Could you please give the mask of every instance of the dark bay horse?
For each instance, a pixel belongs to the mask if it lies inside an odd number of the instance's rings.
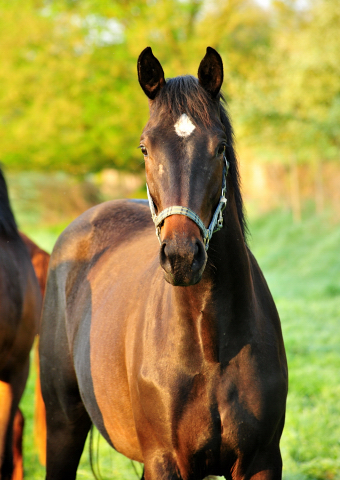
[[[35,403],[34,426],[34,440],[39,453],[39,460],[42,465],[46,465],[46,416],[45,407],[42,396],[41,391],[39,371],[39,356],[38,351],[39,339],[38,335],[34,347],[34,362],[37,372],[35,391]],[[20,232],[20,235],[24,242],[29,252],[32,264],[39,284],[42,297],[43,298],[45,292],[50,255],[44,250],[37,245],[28,237],[24,233]]]
[[[27,381],[29,366],[29,355],[38,326],[40,318],[42,298],[37,278],[32,265],[29,252],[18,231],[9,201],[6,183],[3,175],[0,169],[0,480],[19,480],[23,477],[22,464],[22,454],[21,450],[23,418],[18,406]]]
[[[162,67],[148,46],[138,59],[139,83],[149,99],[150,117],[141,136],[140,147],[145,159],[149,202],[115,201],[105,203],[88,210],[69,226],[58,239],[51,257],[43,313],[40,349],[42,390],[47,412],[47,479],[74,479],[86,437],[92,422],[115,449],[131,459],[144,463],[145,480],[200,480],[209,475],[219,475],[231,479],[281,479],[282,464],[279,443],[284,423],[287,388],[287,365],[279,317],[264,277],[245,240],[245,224],[231,127],[220,92],[223,79],[222,61],[218,53],[209,47],[198,69],[198,79],[188,76],[165,80]]]

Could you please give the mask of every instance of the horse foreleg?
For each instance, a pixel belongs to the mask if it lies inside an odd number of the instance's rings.
[[[47,445],[46,468],[46,480],[74,480],[76,477],[76,473],[87,435],[91,425],[91,421],[87,413],[84,408],[83,414],[75,420],[66,417],[63,412],[53,409],[50,414],[47,407]]]
[[[153,454],[147,455],[145,459],[143,475],[142,479],[147,480],[182,480],[182,478],[174,460],[171,454],[167,454],[162,452],[154,452]]]
[[[239,457],[232,470],[232,476],[233,480],[282,480],[282,460],[280,450],[277,444],[274,446],[269,446],[263,450],[259,450],[255,455],[247,455]]]
[[[279,448],[278,447],[274,449],[269,449],[264,452],[260,452],[254,462],[251,469],[252,471],[249,477],[252,480],[282,480],[282,460]]]

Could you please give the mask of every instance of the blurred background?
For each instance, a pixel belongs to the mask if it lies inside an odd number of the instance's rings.
[[[208,45],[218,50],[223,59],[225,71],[224,90],[233,124],[251,235],[248,241],[264,271],[281,316],[290,370],[290,388],[286,426],[282,440],[285,480],[340,479],[340,90],[340,0],[10,0],[0,0],[0,158],[8,183],[13,209],[21,229],[49,253],[58,235],[67,224],[86,209],[102,201],[124,197],[146,198],[143,158],[138,148],[140,134],[148,116],[147,100],[138,84],[136,66],[138,55],[148,44],[161,62],[167,77],[195,73]],[[26,416],[25,470],[27,479],[44,478],[32,440],[34,368],[22,403]],[[103,478],[137,478],[130,463],[112,453],[100,439],[99,463]],[[92,478],[86,450],[77,478]]]

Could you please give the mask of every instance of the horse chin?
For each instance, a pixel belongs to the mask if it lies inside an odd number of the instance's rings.
[[[199,272],[194,275],[189,276],[185,275],[169,273],[165,271],[164,272],[164,278],[167,282],[173,286],[178,286],[185,287],[192,286],[198,284],[201,280],[203,272],[203,269],[202,272]]]

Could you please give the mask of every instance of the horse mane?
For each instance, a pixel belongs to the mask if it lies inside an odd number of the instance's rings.
[[[222,93],[220,96],[220,114],[222,123],[226,130],[228,142],[226,149],[226,156],[230,166],[229,171],[232,181],[237,211],[240,224],[244,240],[247,241],[248,228],[245,215],[245,210],[241,190],[241,180],[238,162],[234,147],[234,133],[226,109],[226,101]]]
[[[11,208],[9,199],[7,185],[2,171],[0,167],[0,236],[4,237],[8,240],[12,240],[19,237],[19,234],[16,222]]]
[[[209,95],[200,85],[197,78],[190,75],[186,75],[168,79],[154,101],[155,106],[170,113],[175,121],[181,114],[185,113],[201,122],[203,126],[208,127],[212,125],[211,112],[211,105],[212,101]],[[232,181],[238,216],[244,240],[246,240],[248,230],[244,210],[244,206],[241,191],[241,184],[238,163],[234,148],[234,135],[233,131],[226,107],[226,101],[222,93],[219,94],[220,115],[221,121],[225,129],[228,143],[226,150],[226,156],[230,166],[229,171]]]

